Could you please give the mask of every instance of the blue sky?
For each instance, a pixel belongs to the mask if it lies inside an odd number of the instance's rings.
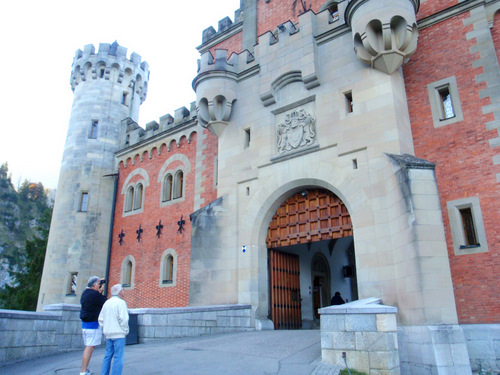
[[[226,0],[208,1],[196,0],[187,2],[175,1],[88,0],[84,2],[71,0],[23,1],[3,1],[0,6],[0,39],[2,47],[0,66],[3,76],[3,87],[0,94],[2,114],[0,140],[0,163],[8,162],[15,187],[25,179],[41,183],[50,188],[56,188],[73,97],[69,82],[72,60],[76,50],[81,49],[88,44],[111,43],[117,40],[120,45],[128,48],[128,55],[136,51],[149,65],[151,71],[147,98],[141,107],[139,122],[141,126],[168,113],[174,114],[175,109],[188,105],[196,99],[190,83],[196,74],[196,62],[199,56],[195,47],[201,44],[202,31],[212,25],[216,30],[218,21],[228,15],[234,21],[234,12],[239,8],[240,0]]]

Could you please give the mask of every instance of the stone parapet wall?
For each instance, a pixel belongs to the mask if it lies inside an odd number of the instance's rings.
[[[488,372],[492,374],[500,374],[500,324],[464,324],[460,326],[462,328],[465,338],[472,371],[480,373]]]
[[[138,339],[140,343],[159,341],[169,338],[207,335],[220,333],[249,331],[254,329],[251,323],[251,305],[221,305],[219,306],[207,306],[178,308],[138,309],[129,309],[130,313],[134,314],[138,314]]]
[[[346,363],[349,368],[369,374],[400,374],[396,319],[397,307],[380,305],[381,300],[373,297],[338,306],[331,306],[320,309],[321,319],[321,338],[322,360],[336,366],[345,367]]]
[[[82,347],[81,328],[81,322],[79,318],[80,305],[59,304],[46,306],[46,313],[9,310],[0,310],[0,365],[4,364],[72,350]]]
[[[6,364],[74,350],[81,350],[83,346],[81,331],[81,322],[79,318],[80,305],[62,304],[46,305],[44,313],[9,310],[0,310],[0,367]],[[138,339],[140,343],[163,340],[170,338],[184,337],[253,330],[250,305],[221,305],[217,306],[207,306],[176,308],[146,309],[129,309],[129,313],[138,315]]]

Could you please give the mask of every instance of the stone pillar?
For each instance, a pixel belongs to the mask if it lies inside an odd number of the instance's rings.
[[[380,305],[381,299],[369,298],[337,306],[331,306],[320,309],[321,318],[321,339],[322,361],[345,368],[347,363],[348,368],[369,374],[373,373],[386,374],[400,374],[397,335],[396,315],[397,311],[396,307]]]

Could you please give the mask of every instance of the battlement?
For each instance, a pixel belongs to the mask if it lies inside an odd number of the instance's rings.
[[[218,27],[217,31],[211,26],[202,31],[202,44],[207,43],[223,34],[227,31],[239,25],[243,20],[241,8],[235,11],[234,22],[228,17],[221,19],[218,23]]]
[[[90,44],[85,46],[83,51],[80,49],[76,51],[73,61],[70,82],[73,92],[80,83],[90,80],[102,79],[122,84],[127,88],[134,88],[136,93],[140,96],[141,103],[145,100],[147,93],[147,88],[149,77],[149,66],[146,61],[141,62],[141,56],[134,51],[127,60],[127,48],[120,46],[116,41],[112,44],[106,43],[99,44],[99,49],[97,54],[94,45]]]
[[[124,148],[137,145],[146,140],[151,138],[160,133],[182,127],[195,119],[197,115],[196,108],[196,102],[191,102],[189,110],[184,106],[174,111],[174,116],[167,114],[159,118],[159,122],[155,121],[152,121],[146,124],[145,129],[138,125],[136,122],[129,118],[122,120],[122,127],[126,129],[121,133],[124,135],[120,140],[120,147]]]

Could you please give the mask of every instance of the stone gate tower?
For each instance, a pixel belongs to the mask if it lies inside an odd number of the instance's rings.
[[[111,44],[100,44],[98,54],[92,44],[77,51],[73,62],[70,82],[74,97],[60,173],[38,302],[37,311],[43,310],[43,305],[54,303],[78,303],[75,298],[85,288],[88,278],[93,275],[104,276],[106,271],[114,195],[115,153],[119,147],[120,134],[125,132],[120,122],[127,117],[138,122],[139,106],[146,98],[150,67],[135,52],[127,59],[127,49],[115,42]]]

